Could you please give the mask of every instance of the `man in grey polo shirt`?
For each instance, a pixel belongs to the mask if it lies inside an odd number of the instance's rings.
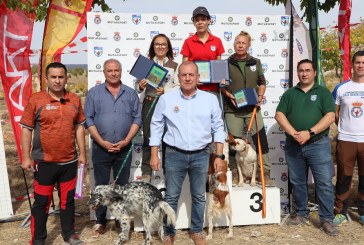
[[[90,89],[86,98],[85,109],[86,121],[85,125],[92,137],[92,159],[94,170],[95,186],[109,184],[109,179],[111,168],[113,168],[114,180],[123,163],[131,146],[131,141],[138,131],[142,122],[139,99],[135,90],[127,86],[121,82],[121,65],[119,61],[114,59],[105,60],[104,67],[105,82]],[[106,224],[106,213],[107,207],[101,206],[96,211],[97,220],[93,230],[93,236],[97,237],[105,232]],[[126,162],[116,184],[124,185],[128,182],[130,173],[131,157]]]

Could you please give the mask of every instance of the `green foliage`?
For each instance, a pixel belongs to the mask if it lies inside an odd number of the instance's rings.
[[[337,77],[341,79],[343,66],[340,56],[340,53],[338,41],[338,29],[330,29],[321,32],[322,67],[324,71],[330,71],[334,70]],[[350,34],[350,39],[352,48],[351,55],[353,55],[356,51],[360,50],[364,50],[364,20],[361,18],[361,24],[351,27]]]
[[[76,83],[69,83],[67,86],[67,90],[68,90],[72,92],[76,93],[82,97],[86,96],[88,89],[87,79],[85,79],[81,81]]]
[[[85,71],[80,67],[76,67],[75,69],[69,70],[69,71],[68,73],[75,77],[83,75]]]
[[[29,16],[35,16],[35,20],[38,21],[42,21],[46,19],[48,7],[49,5],[51,0],[38,0],[36,5],[37,6],[33,7],[33,4],[35,0],[7,0],[6,3],[7,8],[14,10],[19,9],[19,10],[24,12]],[[99,6],[102,10],[104,12],[112,12],[112,10],[108,5],[105,0],[93,0],[92,7],[93,8],[95,8],[95,6]],[[6,0],[0,0],[0,4],[1,4]],[[126,0],[121,0],[124,1]]]

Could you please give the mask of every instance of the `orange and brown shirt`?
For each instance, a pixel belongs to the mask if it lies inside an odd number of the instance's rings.
[[[77,95],[71,92],[66,92],[62,101],[58,101],[51,97],[45,90],[32,95],[24,110],[20,123],[22,126],[33,130],[33,143],[31,156],[33,160],[57,163],[66,163],[74,161],[77,157],[77,153],[75,143],[76,124],[84,124],[85,117],[80,99]]]

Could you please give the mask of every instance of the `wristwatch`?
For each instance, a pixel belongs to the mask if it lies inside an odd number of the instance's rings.
[[[220,159],[225,160],[225,155],[223,154],[219,155],[216,155],[216,158],[222,158]]]
[[[316,133],[310,129],[308,131],[310,135],[310,137],[312,137],[316,135]]]

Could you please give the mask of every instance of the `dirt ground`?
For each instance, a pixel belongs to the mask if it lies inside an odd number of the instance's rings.
[[[311,215],[313,225],[309,226],[291,227],[285,224],[240,226],[235,226],[233,238],[226,238],[227,228],[215,228],[213,234],[214,238],[207,243],[212,245],[235,244],[285,244],[283,245],[296,244],[364,244],[364,236],[363,227],[358,222],[358,217],[355,212],[351,213],[352,221],[345,224],[339,228],[340,234],[336,237],[331,237],[320,231],[317,216],[317,212],[312,212]],[[3,130],[11,194],[13,198],[22,196],[26,194],[21,170],[17,161],[17,152],[14,143],[13,136],[6,108],[5,109],[4,100],[0,98],[0,113]],[[114,244],[118,234],[114,222],[109,222],[107,233],[97,238],[92,238],[91,231],[94,222],[89,220],[89,210],[86,204],[88,198],[87,196],[80,200],[76,200],[76,212],[80,215],[76,217],[76,230],[87,244],[97,244],[101,245],[110,244]],[[22,221],[15,221],[13,222],[0,223],[0,244],[29,244],[30,236],[30,227],[21,228]],[[50,215],[48,220],[47,227],[48,233],[47,244],[64,244],[60,233],[60,221],[58,215]],[[176,240],[175,244],[180,245],[194,244],[185,229],[177,232]],[[27,200],[19,201],[13,203],[13,207],[14,213],[20,215],[29,212],[29,205]],[[131,240],[125,244],[133,245],[136,244],[142,244],[144,237],[144,232],[131,232]],[[32,174],[27,173],[27,182],[32,193]],[[353,200],[355,195],[357,187],[357,179],[353,180]],[[162,244],[155,234],[153,244]],[[85,193],[88,193],[89,187],[87,180]],[[54,194],[57,209],[57,194]]]

